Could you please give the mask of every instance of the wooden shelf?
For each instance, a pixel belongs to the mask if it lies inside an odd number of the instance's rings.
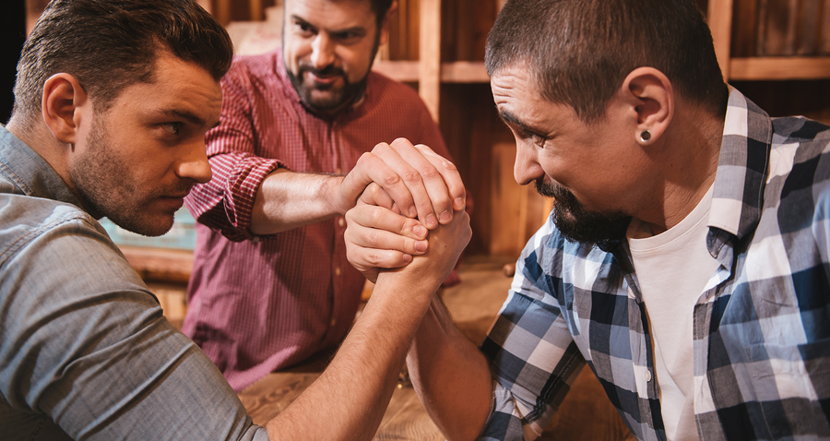
[[[483,62],[446,62],[440,64],[440,79],[442,83],[485,83],[489,82],[489,78],[486,72]],[[376,63],[373,67],[374,70],[401,82],[418,82],[420,78],[419,67],[419,61],[396,61],[384,60]]]
[[[830,57],[752,57],[748,58],[732,58],[729,62],[729,80],[797,80],[830,78]]]
[[[732,25],[734,6],[734,0],[709,0],[707,18],[711,31],[716,54],[724,76],[726,80],[749,80],[753,81],[774,80],[797,80],[830,78],[830,57],[756,57],[738,58],[732,57],[731,51]]]

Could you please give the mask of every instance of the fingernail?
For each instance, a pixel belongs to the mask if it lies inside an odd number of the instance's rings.
[[[427,228],[431,229],[437,227],[438,223],[436,218],[434,214],[430,214],[426,216],[425,223]]]
[[[408,254],[404,254],[402,258],[402,261],[403,259],[404,263],[408,263],[412,261],[413,257],[412,256]]]
[[[452,219],[452,213],[449,211],[445,210],[439,214],[439,217],[440,223],[444,224],[449,223]]]
[[[416,251],[422,253],[426,251],[428,247],[428,242],[424,240],[425,241],[416,241],[414,247]]]
[[[416,224],[412,227],[411,231],[418,237],[423,237],[427,234],[428,230],[420,224]]]
[[[455,199],[454,203],[454,207],[456,210],[460,210],[464,209],[466,205],[466,201],[465,198],[459,197]]]

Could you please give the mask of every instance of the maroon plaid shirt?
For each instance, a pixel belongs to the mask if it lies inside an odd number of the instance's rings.
[[[279,52],[237,59],[222,83],[224,98],[220,125],[207,133],[207,150],[213,173],[211,182],[195,187],[185,203],[198,222],[194,266],[188,291],[189,306],[183,329],[221,369],[233,388],[238,391],[270,372],[296,364],[322,350],[338,345],[352,325],[364,279],[347,261],[343,237],[345,222],[343,216],[270,236],[253,237],[249,232],[254,197],[262,180],[279,166],[298,172],[347,173],[362,154],[381,142],[390,142],[399,136],[429,146],[442,155],[449,156],[439,131],[414,89],[371,72],[364,101],[332,121],[322,120],[305,111],[287,77]]]

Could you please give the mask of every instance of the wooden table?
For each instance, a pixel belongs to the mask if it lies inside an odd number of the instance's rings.
[[[613,441],[634,439],[605,395],[599,383],[588,368],[582,370],[542,439],[564,439],[580,441]],[[502,272],[503,262],[488,261],[463,263],[459,271],[462,283],[443,290],[442,297],[460,330],[474,342],[481,342],[504,299],[511,281]],[[270,374],[242,391],[239,397],[255,423],[262,425],[285,409],[295,398],[319,376],[331,354],[321,356],[297,368]],[[431,420],[410,385],[399,387],[395,390],[374,440],[414,441],[439,441],[445,439]]]

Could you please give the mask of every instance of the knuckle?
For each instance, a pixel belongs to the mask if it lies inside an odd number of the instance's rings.
[[[383,181],[385,185],[390,186],[397,184],[400,182],[400,178],[398,175],[394,174],[389,174],[383,177]]]
[[[402,177],[405,182],[410,183],[414,183],[420,181],[421,177],[421,175],[418,171],[414,170],[408,170],[404,172]]]

